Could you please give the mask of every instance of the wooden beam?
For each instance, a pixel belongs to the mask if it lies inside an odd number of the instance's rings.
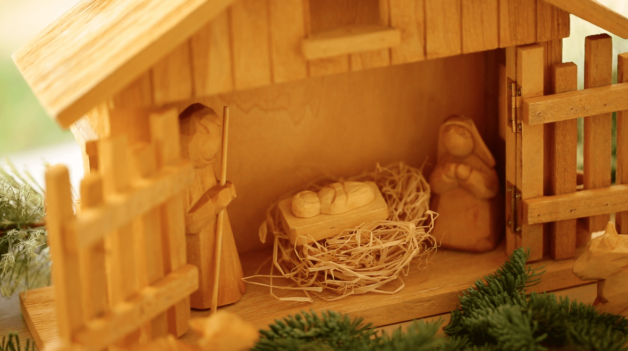
[[[605,113],[584,118],[584,150],[583,154],[584,172],[583,181],[584,189],[592,189],[611,186],[611,159],[612,147],[611,143],[612,129],[612,113]],[[612,82],[612,39],[608,33],[585,37],[585,50],[584,85],[585,89],[606,86],[610,86]],[[604,230],[610,219],[609,214],[585,219],[587,231],[592,232]]]
[[[531,125],[550,123],[614,112],[628,109],[628,82],[618,84],[558,94],[525,99],[523,102],[523,117],[524,121]]]
[[[524,200],[523,205],[524,221],[529,224],[533,224],[544,223],[576,218],[580,218],[598,215],[603,215],[628,210],[628,185],[615,185],[609,187],[586,190],[579,191],[575,193],[541,197]]]
[[[628,184],[628,110],[617,111],[616,122],[617,143],[616,148],[616,171],[615,184]],[[624,53],[619,55],[618,54],[617,73],[617,79],[618,83],[628,83],[628,53]],[[628,212],[619,212],[621,213],[616,213],[615,218],[619,233],[628,233]]]
[[[517,185],[520,190],[522,199],[536,198],[544,194],[544,125],[533,126],[523,122],[521,133],[517,133],[517,147],[520,158],[516,172]],[[540,45],[531,45],[517,48],[516,69],[517,80],[521,85],[521,98],[540,96],[544,94],[544,48]],[[523,221],[521,228],[521,242],[519,246],[530,248],[530,261],[535,261],[543,258],[544,250],[544,229],[542,225],[530,225]]]
[[[129,223],[135,218],[147,213],[157,203],[162,203],[176,194],[180,193],[193,178],[192,165],[186,161],[177,167],[168,167],[160,171],[156,176],[149,180],[141,180],[134,183],[134,190],[128,193],[120,194],[115,194],[106,199],[105,204],[92,208],[86,209],[80,213],[76,219],[69,221],[65,224],[66,230],[70,230],[76,233],[81,233],[77,238],[79,248],[86,248],[124,224]]]
[[[628,39],[628,18],[618,13],[596,1],[590,0],[546,0],[544,1],[581,18],[608,31],[625,39]]]
[[[75,342],[88,350],[97,350],[105,348],[165,311],[171,306],[186,297],[198,288],[198,268],[191,265],[184,265],[152,285],[144,288],[137,294],[129,300],[116,304],[110,311],[101,317],[90,321],[85,327],[77,331],[73,338]]]
[[[401,35],[399,30],[376,25],[374,26],[365,26],[347,27],[314,35],[308,39],[303,41],[303,52],[306,58],[309,60],[333,57],[347,54],[375,50],[393,47],[400,44],[401,40]]]
[[[551,148],[550,157],[550,178],[552,195],[575,193],[577,189],[577,120],[572,120],[556,122],[548,125],[551,139],[549,143]],[[574,257],[576,249],[576,219],[558,221],[552,224],[550,230],[550,253],[553,259],[559,260]],[[571,62],[553,65],[552,70],[552,93],[559,93],[577,90],[577,65]]]

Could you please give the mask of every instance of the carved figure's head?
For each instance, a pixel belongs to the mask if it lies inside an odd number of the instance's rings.
[[[212,109],[201,104],[193,104],[180,114],[180,140],[182,157],[190,160],[195,168],[200,168],[205,167],[213,163],[221,146],[222,132],[222,121]]]
[[[621,269],[628,267],[628,236],[618,234],[613,223],[609,223],[604,234],[591,240],[583,254],[578,258],[574,264],[573,269],[574,274],[583,280],[596,280],[605,279],[612,275]]]
[[[491,153],[482,139],[473,121],[467,117],[458,115],[448,117],[440,128],[438,146],[438,158],[439,160],[448,155],[463,158],[475,153],[487,166],[491,168],[495,166],[495,160]]]
[[[453,124],[446,126],[443,130],[443,135],[445,147],[447,150],[447,152],[455,156],[461,157],[465,157],[469,155],[473,152],[474,147],[474,143],[473,138],[469,130],[463,127],[458,125]]]

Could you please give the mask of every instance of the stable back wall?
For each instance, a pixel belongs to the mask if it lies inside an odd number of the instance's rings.
[[[463,114],[472,118],[488,144],[499,136],[486,133],[498,121],[485,118],[485,53],[480,53],[330,76],[319,77],[246,91],[192,100],[205,104],[221,114],[223,105],[229,105],[231,112],[227,178],[235,184],[238,196],[227,209],[239,252],[243,253],[261,249],[263,245],[258,238],[258,229],[265,217],[266,209],[284,193],[304,185],[324,172],[345,177],[374,169],[376,161],[383,165],[400,160],[419,168],[427,158],[429,164],[435,164],[437,134],[440,125],[450,114]],[[269,233],[266,245],[272,244],[273,236]],[[181,110],[191,103],[177,105]]]

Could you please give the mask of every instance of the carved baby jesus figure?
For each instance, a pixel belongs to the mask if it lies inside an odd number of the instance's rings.
[[[434,195],[432,199],[432,209],[439,213],[433,234],[441,241],[442,247],[468,251],[482,252],[492,249],[498,241],[494,201],[490,201],[499,192],[499,182],[494,168],[495,160],[481,138],[472,120],[463,116],[452,116],[441,126],[438,144],[438,163],[429,180]]]
[[[368,183],[352,181],[348,181],[341,183],[336,183],[328,184],[316,193],[311,191],[303,191],[296,194],[292,199],[291,208],[294,215],[301,218],[308,218],[316,216],[320,214],[340,214],[367,205],[375,199],[375,189]]]
[[[180,136],[182,156],[192,162],[196,176],[186,192],[186,237],[188,262],[197,266],[199,270],[199,289],[191,295],[191,308],[203,309],[210,308],[213,288],[214,262],[214,248],[217,214],[229,204],[236,195],[234,186],[229,182],[220,187],[214,168],[214,163],[221,145],[222,120],[211,109],[200,104],[194,104],[180,114]],[[218,305],[220,306],[238,301],[245,291],[245,285],[241,279],[243,274],[227,212],[224,219],[221,265]]]

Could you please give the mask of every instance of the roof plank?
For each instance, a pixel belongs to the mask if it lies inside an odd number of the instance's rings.
[[[45,109],[62,127],[68,127],[93,107],[129,84],[202,27],[235,0],[112,0],[108,1],[92,0],[83,0],[48,27],[13,55],[14,61]]]
[[[544,0],[544,1],[581,18],[610,32],[623,38],[628,40],[628,18],[616,12],[596,1],[592,0]]]

